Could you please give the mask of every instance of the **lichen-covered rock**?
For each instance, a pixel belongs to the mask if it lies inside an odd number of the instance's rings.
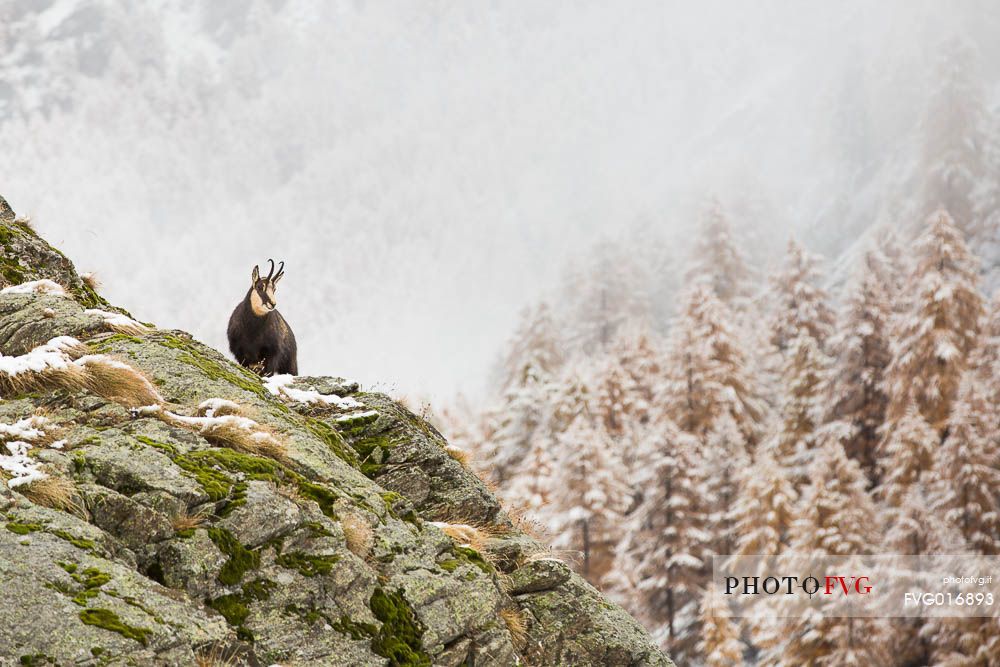
[[[65,481],[46,494],[29,485],[12,489],[0,478],[0,664],[148,665],[233,664],[262,665],[670,665],[635,621],[515,528],[494,496],[447,451],[444,439],[431,425],[384,395],[363,392],[357,384],[339,378],[301,377],[290,382],[298,401],[275,395],[254,375],[182,332],[154,329],[139,335],[116,333],[102,316],[84,311],[88,308],[114,309],[82,281],[68,260],[15,218],[0,198],[0,286],[44,278],[63,284],[68,295],[0,294],[0,354],[20,355],[56,336],[72,336],[146,376],[164,401],[157,410],[128,409],[113,392],[55,383],[0,397],[0,422],[9,423],[39,413],[58,434],[61,447],[32,449],[50,477]],[[202,427],[207,405],[223,405],[251,423],[255,434],[281,443],[281,451],[254,449],[256,440]],[[456,541],[430,521],[470,524],[483,527],[483,554]],[[511,635],[505,620],[511,612],[527,617],[528,642]],[[309,391],[350,400],[307,401]]]

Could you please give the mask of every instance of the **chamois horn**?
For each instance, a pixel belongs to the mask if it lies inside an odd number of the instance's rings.
[[[270,271],[265,281],[270,281],[274,273],[275,269],[275,265],[272,259],[269,258],[268,261],[270,265]]]

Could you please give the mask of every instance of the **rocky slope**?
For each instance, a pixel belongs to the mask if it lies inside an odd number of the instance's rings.
[[[237,664],[262,665],[671,665],[636,622],[518,528],[483,484],[449,453],[445,440],[432,426],[386,396],[362,391],[356,384],[333,378],[303,377],[279,390],[183,333],[136,323],[108,304],[78,276],[71,262],[22,223],[0,198],[0,288],[48,278],[63,287],[55,292],[7,290],[0,298],[0,444],[28,441],[28,456],[46,477],[9,488],[16,471],[0,472],[0,665]],[[57,367],[16,374],[16,358],[61,335],[82,342],[51,353]]]

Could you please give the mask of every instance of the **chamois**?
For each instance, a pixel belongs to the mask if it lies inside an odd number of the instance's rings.
[[[297,346],[294,334],[282,315],[276,310],[275,289],[283,274],[284,262],[280,262],[276,276],[274,262],[269,258],[270,272],[267,277],[261,278],[258,265],[253,267],[251,286],[243,300],[237,305],[230,318],[228,326],[229,349],[240,364],[263,375],[288,374],[297,375]]]

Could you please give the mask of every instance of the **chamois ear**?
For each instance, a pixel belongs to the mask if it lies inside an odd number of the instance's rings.
[[[255,265],[252,274],[252,283],[255,284],[259,279],[259,266]]]

